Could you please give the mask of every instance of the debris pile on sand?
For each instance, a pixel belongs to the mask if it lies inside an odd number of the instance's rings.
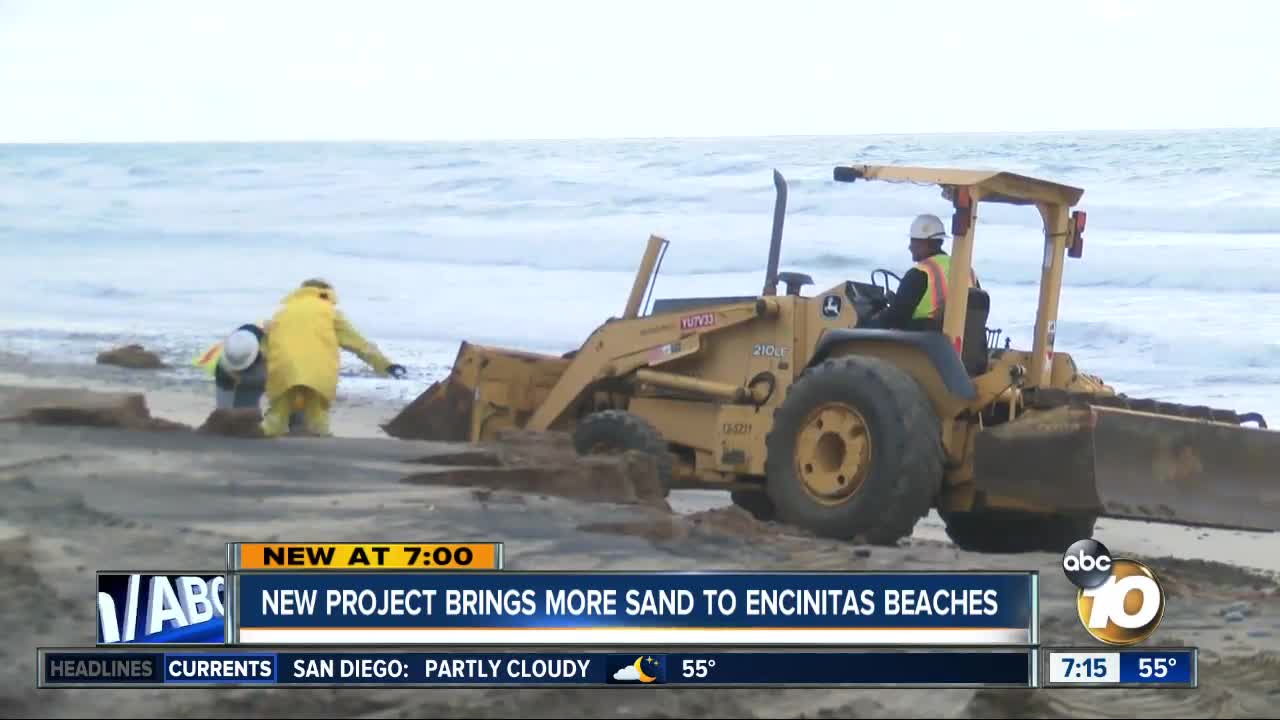
[[[466,450],[423,458],[421,462],[428,467],[403,479],[405,483],[451,485],[553,495],[585,500],[649,505],[670,512],[653,457],[634,451],[608,455],[579,456],[574,447],[571,435],[563,432],[507,430],[498,432],[494,440],[472,445]],[[468,440],[467,424],[456,419],[469,417],[472,399],[459,382],[434,385],[402,410],[394,419],[380,426],[387,434],[398,438],[464,442]]]
[[[523,464],[554,463],[576,454],[570,433],[559,431],[506,430],[497,433],[495,440],[483,445],[499,455],[503,462],[510,465]]]
[[[261,427],[262,417],[259,410],[251,408],[236,408],[226,409],[220,408],[214,410],[197,430],[200,432],[235,437],[264,437]]]
[[[760,521],[745,509],[735,506],[726,506],[687,515],[686,519],[698,530],[711,533],[722,533],[742,537],[765,537],[778,534],[780,525]],[[805,534],[803,530],[790,526],[787,531],[792,534]]]
[[[422,459],[426,469],[403,478],[405,483],[477,487],[561,496],[587,500],[650,505],[669,511],[653,458],[636,450],[613,455],[579,456],[571,444],[557,433],[519,433],[502,436],[492,443],[439,456],[429,456]]]
[[[191,430],[187,425],[151,416],[144,395],[137,393],[104,393],[72,388],[31,388],[8,391],[0,396],[0,418],[4,421],[48,425],[110,427],[137,430]]]
[[[102,352],[97,355],[96,362],[100,364],[113,365],[133,369],[160,369],[168,367],[157,354],[147,350],[142,346],[137,344],[132,344]]]

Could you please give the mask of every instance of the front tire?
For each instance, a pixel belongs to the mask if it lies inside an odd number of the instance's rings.
[[[605,410],[589,414],[576,424],[573,435],[575,450],[581,455],[622,453],[627,450],[635,450],[651,455],[655,460],[658,478],[664,490],[664,495],[669,494],[673,480],[674,462],[666,442],[656,428],[639,416],[624,410]]]
[[[917,521],[929,511],[940,489],[943,475],[943,455],[939,422],[922,388],[910,375],[886,361],[873,357],[848,356],[828,360],[805,371],[789,389],[784,402],[775,410],[773,426],[766,440],[766,488],[780,520],[828,537],[845,540],[859,539],[874,544],[892,544],[911,534]]]

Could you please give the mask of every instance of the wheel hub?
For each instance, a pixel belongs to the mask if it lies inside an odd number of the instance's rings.
[[[871,441],[864,418],[856,409],[842,403],[827,403],[812,411],[801,426],[795,448],[796,473],[808,493],[818,501],[827,504],[841,504],[858,492],[870,470]]]

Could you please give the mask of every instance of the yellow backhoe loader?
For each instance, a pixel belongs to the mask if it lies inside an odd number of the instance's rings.
[[[1280,437],[1256,414],[1129,398],[1077,368],[1071,357],[1053,347],[1064,263],[1082,254],[1086,213],[1075,209],[1083,190],[1007,172],[859,165],[834,168],[835,182],[882,181],[937,185],[953,208],[949,291],[940,332],[869,329],[866,320],[892,297],[887,270],[872,272],[870,284],[851,280],[806,296],[807,274],[778,271],[788,186],[775,170],[777,198],[763,291],[749,296],[654,299],[643,313],[667,239],[650,236],[622,315],[602,323],[579,348],[560,357],[463,343],[448,377],[430,387],[384,428],[393,437],[483,442],[510,428],[570,431],[581,454],[634,449],[651,453],[668,488],[722,488],[755,516],[790,523],[829,537],[890,544],[911,533],[919,518],[936,506],[956,544],[979,551],[1060,550],[1090,534],[1099,515],[1260,530],[1280,530]],[[1044,253],[1031,349],[998,347],[997,332],[986,328],[990,297],[970,282],[977,210],[984,202],[1031,206],[1041,215]]]

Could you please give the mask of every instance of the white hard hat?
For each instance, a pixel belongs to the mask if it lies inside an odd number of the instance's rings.
[[[235,372],[244,370],[253,364],[259,354],[259,342],[254,333],[244,329],[240,329],[230,334],[224,344],[222,361],[228,370]]]
[[[937,216],[930,214],[921,214],[915,218],[911,225],[910,234],[910,239],[920,239],[943,240],[947,236],[942,222]]]

